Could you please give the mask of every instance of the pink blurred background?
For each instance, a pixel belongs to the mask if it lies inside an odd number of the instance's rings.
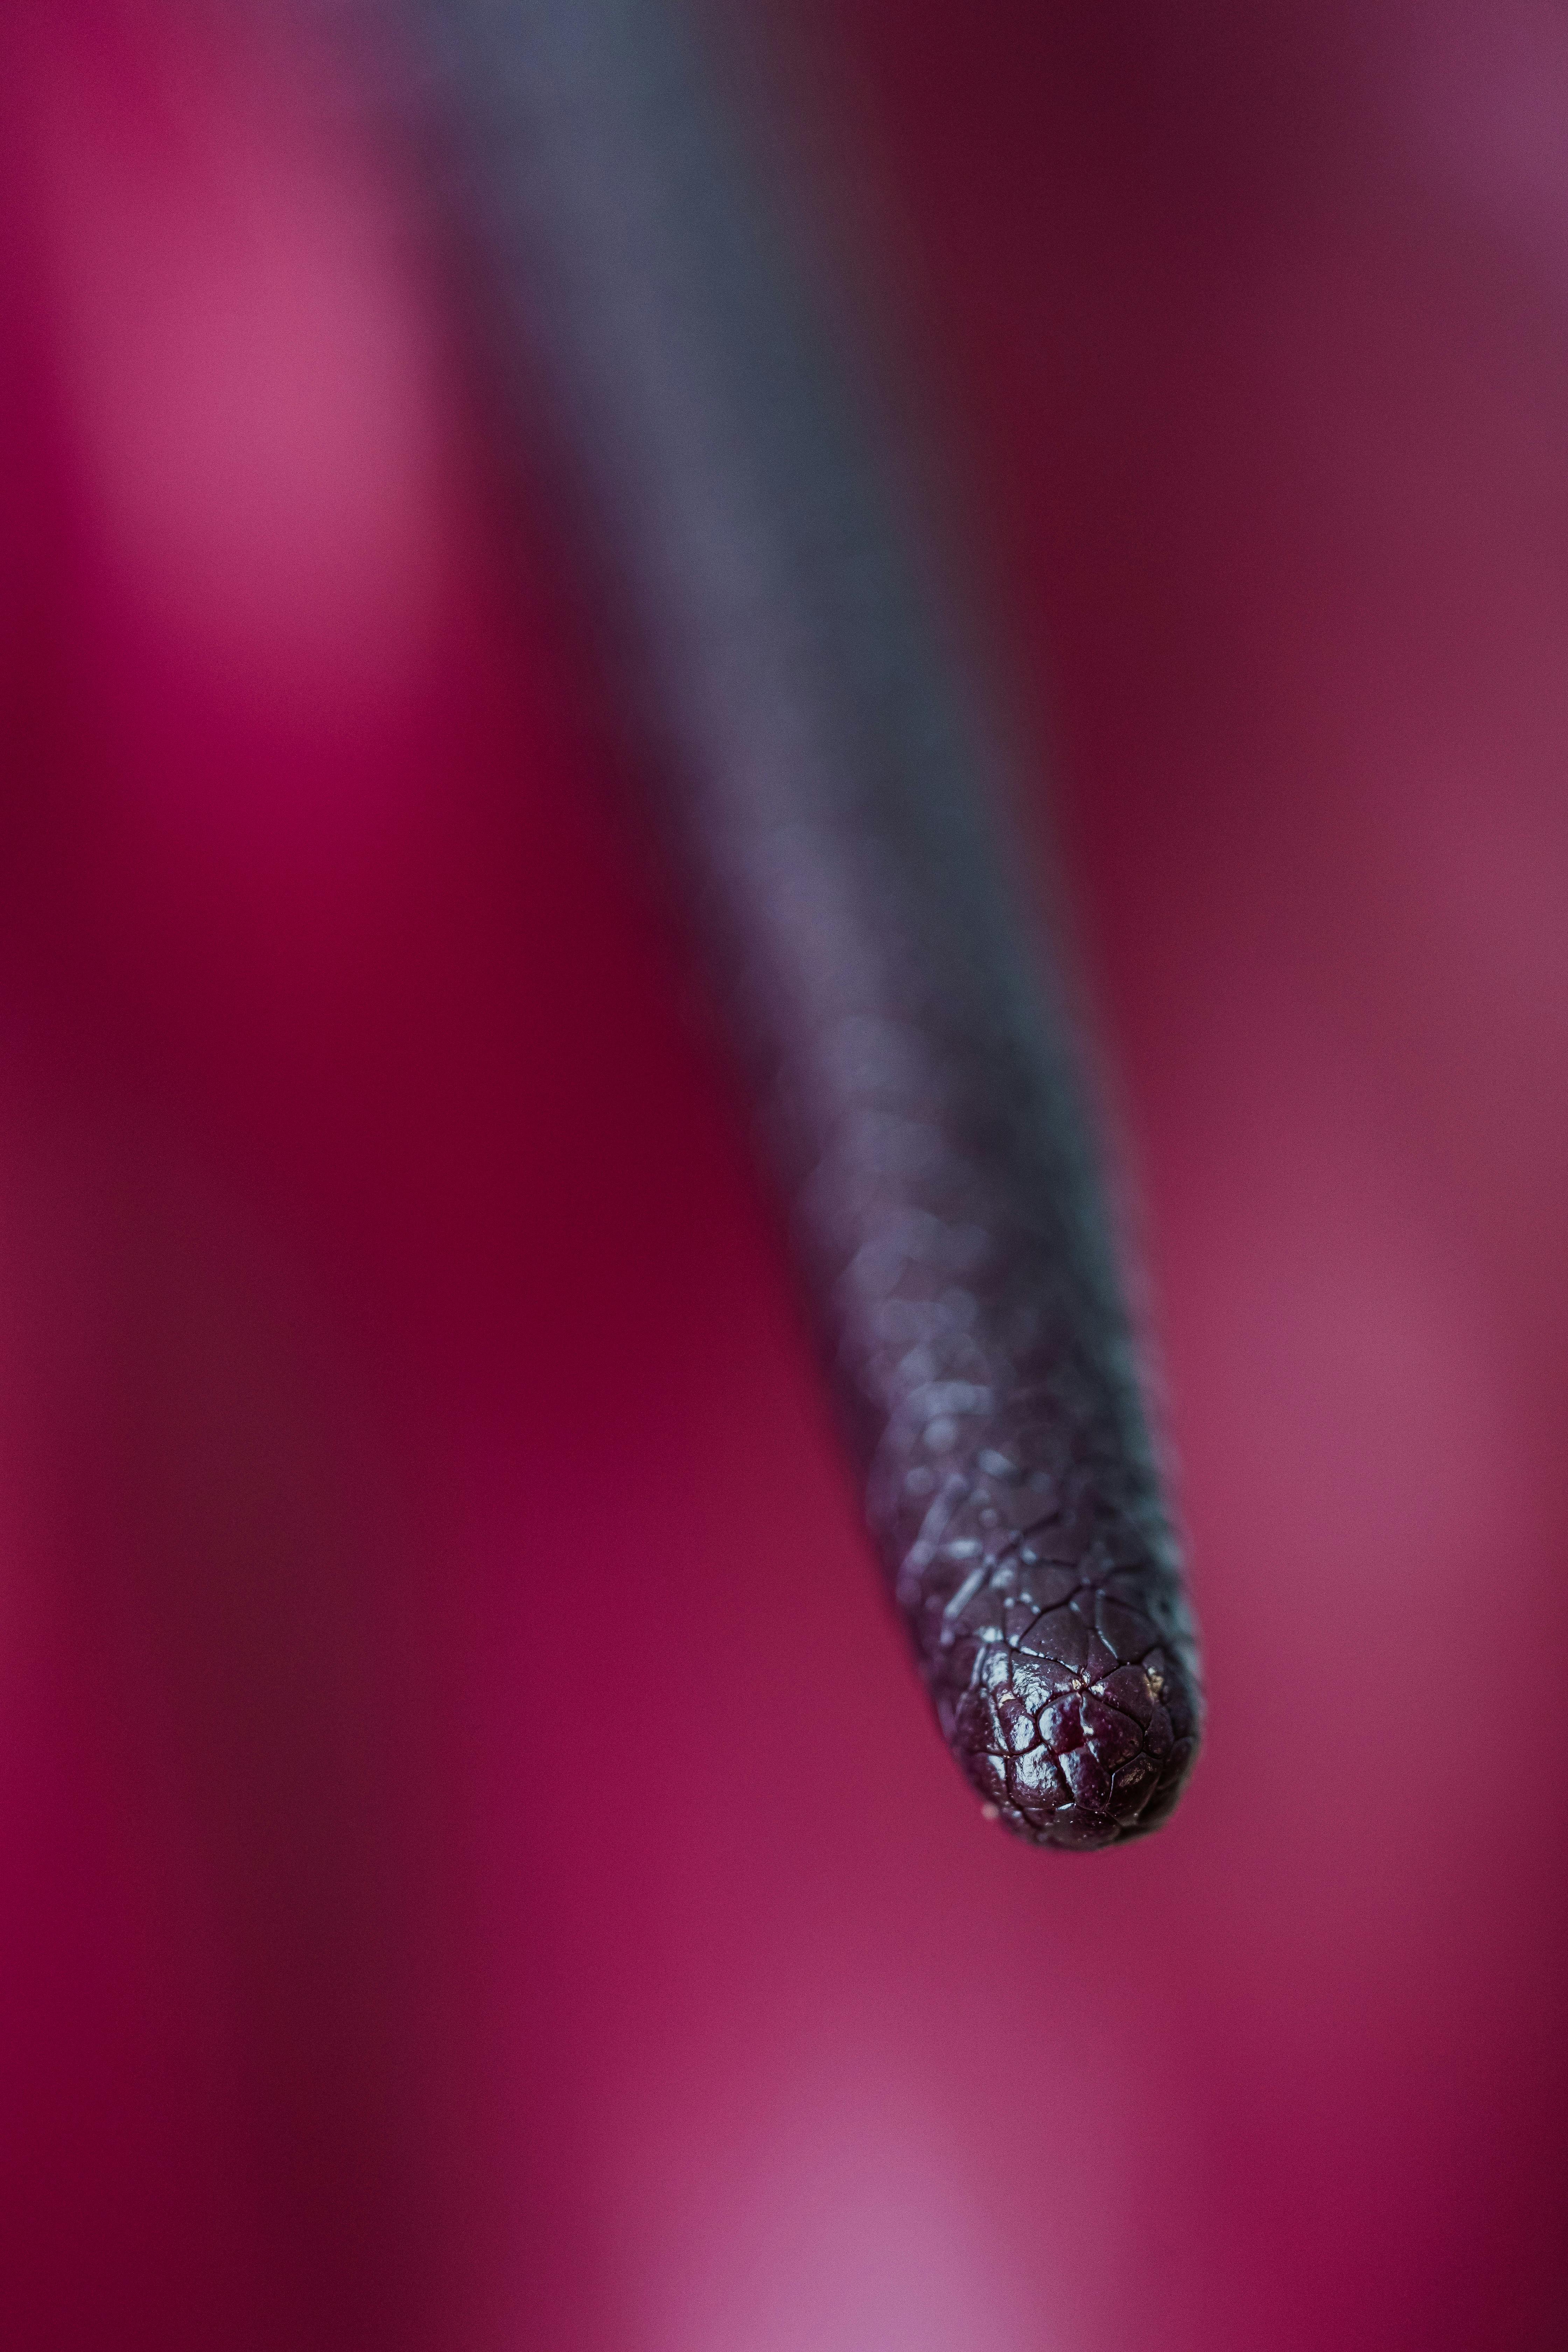
[[[13,0],[0,33],[4,702],[0,1079],[0,2327],[26,2352],[1094,2352],[1547,2346],[1564,2292],[1564,1781],[1552,1727],[1565,1651],[1563,1414],[1568,1351],[1568,17],[1529,0],[767,0],[780,85],[883,269],[1054,793],[1136,1145],[1211,1679],[1208,1751],[1173,1826],[1102,1860],[1041,1856],[987,1831],[940,1747],[864,1553],[730,1084],[618,807],[620,752],[542,520],[518,521],[479,423],[418,192],[299,38],[190,0]]]

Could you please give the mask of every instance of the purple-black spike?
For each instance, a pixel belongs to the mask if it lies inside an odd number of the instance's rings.
[[[748,1066],[793,1237],[865,1487],[868,1521],[951,1747],[990,1809],[1037,1843],[1087,1849],[1140,1835],[1169,1813],[1194,1754],[1201,1716],[1194,1640],[1058,988],[998,843],[994,749],[923,604],[865,431],[754,190],[736,136],[675,13],[650,0],[404,0],[429,80],[502,374],[543,386],[635,662],[681,859]]]

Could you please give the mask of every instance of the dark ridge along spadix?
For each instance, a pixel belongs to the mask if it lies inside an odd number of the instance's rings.
[[[584,527],[659,759],[668,825],[749,1074],[795,1247],[865,1487],[868,1521],[949,1743],[973,1786],[1008,1825],[1038,1843],[1084,1849],[1142,1834],[1169,1813],[1194,1754],[1200,1712],[1194,1641],[1057,983],[997,837],[995,745],[926,610],[864,428],[752,186],[736,135],[674,10],[640,0],[401,0],[459,223],[475,259],[481,322],[500,382],[542,388]]]

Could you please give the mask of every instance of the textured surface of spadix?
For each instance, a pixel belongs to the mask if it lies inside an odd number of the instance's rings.
[[[964,1769],[1009,1824],[1047,1843],[1106,1844],[1161,1818],[1191,1757],[1197,1708],[1191,1639],[1057,986],[992,832],[997,740],[931,617],[850,388],[818,331],[729,123],[671,10],[652,0],[410,0],[429,40],[465,215],[488,278],[499,367],[542,373],[664,773],[671,828],[752,1083],[811,1303],[867,1486],[868,1517],[944,1727]]]

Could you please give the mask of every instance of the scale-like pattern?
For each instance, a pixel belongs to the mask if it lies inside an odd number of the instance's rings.
[[[1067,1072],[1048,1045],[1018,973],[1005,983],[988,953],[954,970],[936,923],[924,927],[921,996],[936,973],[938,996],[852,1023],[790,1049],[795,1160],[809,1171],[796,1189],[795,1236],[816,1272],[819,1312],[867,1483],[867,1517],[950,1746],[986,1803],[1007,1826],[1037,1843],[1078,1849],[1110,1844],[1152,1829],[1172,1809],[1195,1749],[1200,1714],[1194,1639],[1147,1428],[1136,1363]],[[851,862],[876,868],[908,857],[910,835],[887,842],[862,832]],[[891,1000],[912,968],[890,957],[859,964]],[[818,1074],[815,1089],[800,1087],[803,1063]],[[974,1026],[953,1017],[972,1002]]]
[[[952,1507],[928,1566],[915,1553],[900,1587],[944,1732],[976,1789],[1009,1826],[1043,1843],[1085,1847],[1107,1844],[1153,1828],[1172,1808],[1194,1752],[1197,1727],[1190,1632],[1173,1579],[1137,1533],[1097,1515],[1088,1496],[1066,1494],[1043,1473],[1024,1478],[1011,1461],[985,1447],[970,1478],[952,1473]]]

